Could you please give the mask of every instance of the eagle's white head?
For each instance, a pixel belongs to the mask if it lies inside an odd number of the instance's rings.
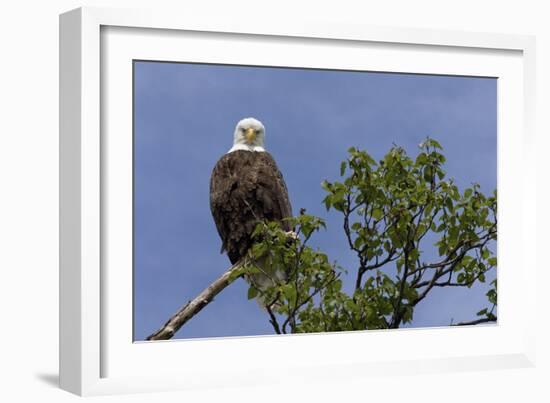
[[[251,117],[240,120],[237,124],[234,133],[234,140],[233,147],[228,151],[229,153],[237,150],[241,150],[263,152],[265,151],[264,147],[265,135],[265,128],[261,122],[254,118]]]

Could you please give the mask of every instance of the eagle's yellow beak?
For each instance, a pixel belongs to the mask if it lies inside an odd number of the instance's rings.
[[[246,129],[244,134],[246,139],[247,144],[252,145],[254,142],[256,138],[256,134],[257,136],[255,129],[251,128],[247,128],[249,129]]]

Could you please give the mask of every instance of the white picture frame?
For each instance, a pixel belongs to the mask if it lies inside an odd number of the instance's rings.
[[[534,38],[529,36],[373,27],[310,21],[299,25],[290,21],[251,20],[244,26],[233,19],[216,20],[142,10],[82,8],[60,15],[60,386],[79,395],[128,393],[221,386],[241,386],[309,379],[330,381],[352,377],[391,374],[526,367],[534,365],[534,326],[528,312],[535,312],[535,285],[526,280],[537,275],[533,254],[526,253],[531,242],[526,234],[535,233],[533,156]],[[109,270],[114,261],[125,267],[130,244],[127,214],[106,214],[125,211],[132,186],[128,181],[129,153],[124,133],[128,132],[131,91],[125,78],[128,61],[133,59],[180,60],[182,50],[188,61],[214,61],[208,50],[216,49],[221,38],[223,43],[237,37],[236,46],[272,46],[260,59],[267,65],[288,50],[297,66],[330,67],[355,67],[376,70],[442,74],[467,74],[499,77],[499,204],[499,326],[357,332],[317,335],[275,336],[135,343],[128,336],[128,296],[132,288],[125,270]],[[342,56],[333,62],[317,58],[313,47],[323,47]],[[225,57],[224,62],[249,64],[239,51],[222,55],[220,50],[215,57]],[[384,345],[398,340],[420,347],[415,350],[405,349],[385,350]],[[346,351],[320,356],[315,352],[321,347],[332,352],[337,345]],[[308,54],[292,53],[295,45],[302,49],[310,46]],[[357,355],[357,345],[372,346]],[[371,60],[361,61],[366,52],[373,52]],[[403,55],[407,55],[407,65],[399,68]],[[261,372],[269,367],[277,374]],[[117,136],[108,135],[116,128]],[[181,49],[182,40],[188,48]]]

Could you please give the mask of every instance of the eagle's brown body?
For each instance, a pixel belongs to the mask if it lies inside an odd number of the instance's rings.
[[[226,251],[232,264],[238,262],[247,252],[251,245],[251,236],[258,221],[279,221],[284,218],[292,215],[287,189],[282,175],[273,159],[269,153],[243,150],[237,150],[224,155],[216,164],[212,173],[210,185],[210,207],[219,234],[222,240],[222,251]],[[281,224],[286,231],[291,231],[290,225],[284,220]]]

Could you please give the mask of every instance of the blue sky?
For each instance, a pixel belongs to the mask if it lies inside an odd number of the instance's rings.
[[[357,267],[356,259],[348,249],[341,228],[341,217],[335,212],[327,213],[321,202],[324,196],[320,184],[323,179],[334,180],[339,177],[339,165],[351,145],[365,149],[378,160],[394,143],[403,147],[412,155],[416,154],[418,144],[427,136],[435,138],[444,148],[447,175],[454,178],[460,189],[477,182],[486,194],[495,189],[497,180],[496,119],[497,79],[485,78],[295,69],[151,62],[134,62],[134,339],[141,340],[154,331],[184,303],[195,296],[229,267],[229,258],[219,253],[221,243],[209,210],[209,178],[215,163],[232,145],[234,127],[241,118],[252,116],[262,121],[266,129],[266,148],[273,155],[286,180],[294,212],[302,208],[327,220],[328,230],[319,234],[310,241],[351,272]],[[176,334],[175,338],[257,335],[273,333],[266,314],[252,301],[246,299],[247,285],[240,279],[224,291]],[[477,311],[486,306],[486,285],[470,288],[435,289],[415,310],[412,327],[445,326],[451,322],[474,319]]]

